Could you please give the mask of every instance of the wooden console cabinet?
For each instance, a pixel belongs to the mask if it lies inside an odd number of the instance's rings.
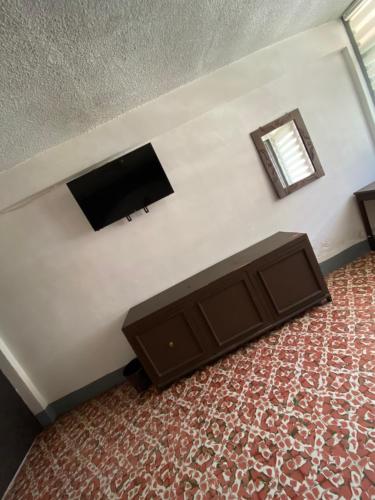
[[[280,232],[218,263],[130,309],[123,326],[123,331],[152,381],[160,389],[185,374],[248,341],[274,328],[310,307],[331,299],[319,266],[306,234]]]

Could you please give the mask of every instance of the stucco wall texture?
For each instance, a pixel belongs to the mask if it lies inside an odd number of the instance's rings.
[[[95,0],[1,0],[0,5],[0,152],[0,170],[4,170],[48,148],[85,132],[139,105],[250,53],[296,33],[339,17],[351,0],[113,0],[109,1]]]

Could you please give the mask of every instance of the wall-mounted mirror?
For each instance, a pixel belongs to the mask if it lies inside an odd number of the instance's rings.
[[[299,110],[297,109],[250,133],[261,160],[268,174],[279,197],[283,197],[324,175],[323,170]]]

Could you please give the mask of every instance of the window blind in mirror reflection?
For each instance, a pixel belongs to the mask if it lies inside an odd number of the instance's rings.
[[[293,121],[291,121],[262,137],[262,138],[278,172],[280,179],[284,186],[289,186],[313,174],[314,168],[307,153],[298,131]]]

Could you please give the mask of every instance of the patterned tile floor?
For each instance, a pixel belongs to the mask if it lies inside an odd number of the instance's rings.
[[[375,498],[375,375],[375,252],[331,274],[327,280],[334,302],[314,309],[275,332],[237,351],[159,394],[152,389],[140,397],[125,384],[87,403],[60,418],[37,438],[6,499],[113,498],[229,498],[295,498],[316,499]]]

